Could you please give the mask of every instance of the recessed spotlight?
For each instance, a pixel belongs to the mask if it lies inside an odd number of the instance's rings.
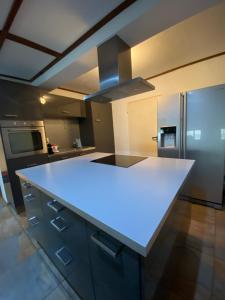
[[[40,97],[40,103],[44,105],[45,103],[46,105],[46,100],[44,96]]]

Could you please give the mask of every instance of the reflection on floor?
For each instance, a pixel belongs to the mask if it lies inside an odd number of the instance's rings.
[[[157,300],[190,300],[194,299],[199,300],[225,300],[225,211],[221,211],[194,204],[187,204],[191,206],[191,222],[187,236],[184,240],[180,240],[175,244],[169,261],[167,270],[160,281],[160,286],[154,294],[152,299]],[[9,300],[38,300],[42,299],[53,300],[78,299],[57,271],[51,264],[43,253],[44,252],[31,242],[26,233],[26,220],[25,215],[21,215],[19,218],[7,207],[0,204],[0,299]],[[179,217],[185,218],[182,214]]]
[[[26,232],[26,220],[25,215],[16,216],[8,206],[3,206],[3,204],[0,200],[0,300],[40,300],[44,299],[49,300],[60,300],[79,299],[48,260],[42,250],[32,243]]]

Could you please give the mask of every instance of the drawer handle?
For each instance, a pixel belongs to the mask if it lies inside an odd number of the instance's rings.
[[[110,248],[101,241],[98,238],[98,234],[99,236],[98,232],[95,232],[95,233],[91,235],[91,240],[100,248],[108,254],[115,259],[116,259],[116,258],[119,253],[121,249],[121,247],[119,247],[117,251],[115,251]]]
[[[64,156],[60,158],[62,159],[62,160],[70,158],[68,156]]]
[[[35,163],[31,163],[31,164],[26,165],[27,168],[37,166],[39,164]]]
[[[63,110],[62,113],[65,114],[71,114],[71,112],[69,111]]]
[[[35,199],[35,196],[34,195],[30,193],[31,194],[28,194],[24,196],[24,200],[28,201],[29,202]]]
[[[26,189],[28,189],[32,187],[30,183],[29,182],[25,182],[21,185]]]
[[[65,224],[65,220],[61,217],[60,216],[56,217],[57,218],[51,220],[50,222],[53,227],[55,227],[58,232],[62,232],[63,231],[68,227],[66,223]]]
[[[29,217],[28,221],[30,225],[34,226],[40,223],[40,221],[38,217],[34,216],[30,218]]]
[[[63,265],[66,266],[72,261],[72,257],[70,253],[67,249],[68,248],[63,247],[59,249],[55,252],[55,254],[56,256]]]
[[[53,210],[53,211],[57,213],[63,210],[64,208],[64,206],[59,203],[59,202],[55,200],[50,200],[52,201],[47,202],[47,206]]]

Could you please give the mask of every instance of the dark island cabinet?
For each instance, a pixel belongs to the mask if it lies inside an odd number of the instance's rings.
[[[31,186],[29,182],[21,181],[22,188],[28,222],[29,226],[28,231],[31,237],[36,240],[43,249],[47,255],[63,276],[80,297],[82,299],[92,300],[95,299],[90,267],[88,250],[88,246],[85,221],[70,211],[58,202],[41,191]]]
[[[29,85],[12,82],[4,80],[0,80],[0,119],[33,120],[43,120],[41,109],[40,98],[43,94],[42,90],[36,87]]]
[[[174,205],[153,244],[149,252],[147,257],[143,257],[103,231],[88,222],[67,208],[52,197],[35,188],[28,182],[21,180],[23,194],[29,226],[28,231],[32,238],[36,240],[44,250],[47,255],[81,299],[88,300],[145,300],[162,299],[162,290],[170,283],[168,275],[171,271],[171,262],[173,263],[175,253],[181,255],[184,249],[182,245],[186,240],[186,234],[189,230],[191,210],[191,204],[185,201],[179,200],[175,201]],[[193,259],[196,260],[195,254]]]
[[[51,197],[34,187],[28,182],[21,180],[21,184],[29,227],[28,231],[31,237],[37,241],[44,251],[66,280],[82,299],[87,300],[123,300],[127,299],[132,300],[140,300],[139,256],[134,252],[116,240],[87,222],[82,218]]]
[[[88,226],[88,237],[93,278],[96,296],[96,299],[101,300],[123,300],[127,299],[132,300],[140,300],[139,261],[139,257],[136,253],[105,233],[90,224]]]

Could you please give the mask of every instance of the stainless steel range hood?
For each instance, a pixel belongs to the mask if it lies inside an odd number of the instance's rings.
[[[131,55],[131,51],[129,46],[121,39],[117,36],[115,36],[101,45],[97,48],[98,52],[99,73],[100,83],[100,91],[85,97],[85,101],[92,101],[105,103],[131,96],[154,90],[156,88],[146,80],[140,77],[132,79]]]

